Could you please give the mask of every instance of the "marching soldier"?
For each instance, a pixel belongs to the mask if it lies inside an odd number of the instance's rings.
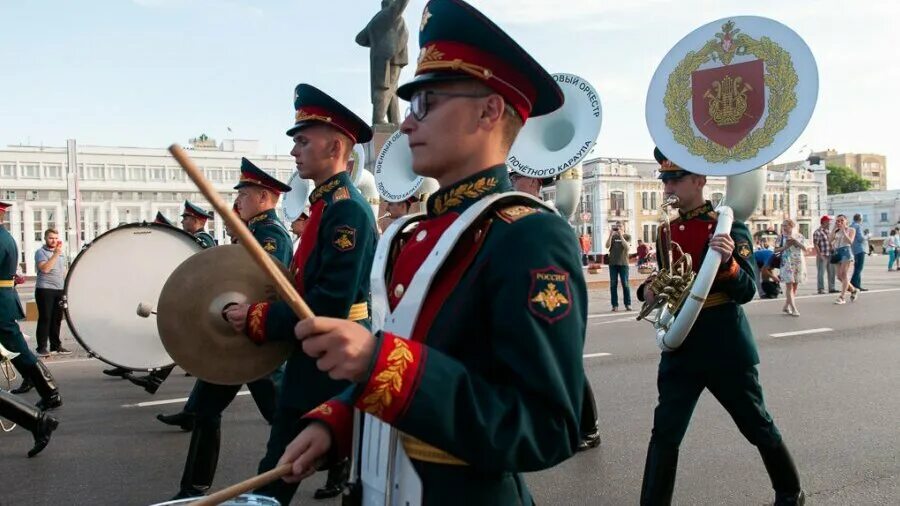
[[[670,505],[674,488],[679,446],[688,427],[696,402],[704,389],[708,389],[731,415],[741,432],[760,452],[776,493],[775,505],[804,504],[804,498],[797,470],[779,432],[765,406],[756,366],[759,362],[757,348],[741,305],[750,301],[756,292],[752,240],[745,223],[734,222],[730,235],[712,235],[717,223],[717,216],[710,202],[702,198],[706,177],[689,171],[674,164],[657,148],[654,154],[661,167],[659,177],[663,182],[666,196],[677,195],[679,216],[671,222],[671,239],[693,257],[693,270],[697,272],[707,249],[718,251],[724,260],[696,322],[680,348],[662,353],[657,380],[659,395],[643,478],[641,505]],[[649,278],[638,288],[638,298],[652,304],[656,295],[647,288],[654,278]],[[657,242],[658,264],[665,254],[663,236]]]
[[[34,439],[34,446],[27,454],[29,458],[34,456],[41,452],[49,443],[51,435],[58,425],[58,421],[47,413],[28,404],[9,392],[0,389],[0,417],[7,419],[31,432]]]
[[[211,486],[217,466],[221,436],[220,431],[222,412],[231,404],[242,385],[222,385],[212,384],[198,379],[182,412],[174,415],[160,415],[156,418],[165,423],[193,429],[179,492],[174,499],[179,499],[203,495]],[[275,209],[281,193],[291,191],[291,187],[280,182],[244,158],[242,160],[240,181],[234,188],[238,190],[235,206],[256,240],[276,260],[286,267],[291,258],[291,241],[287,231],[277,216]],[[266,377],[249,383],[248,388],[265,420],[271,424],[274,418],[277,390],[276,386],[282,374],[280,369]]]
[[[442,188],[427,199],[427,216],[407,233],[381,238],[390,248],[390,261],[381,281],[391,312],[385,325],[407,327],[409,336],[386,330],[375,332],[343,320],[319,317],[299,322],[294,331],[302,347],[331,378],[353,381],[353,387],[304,416],[304,429],[283,454],[280,462],[293,462],[293,475],[287,478],[294,483],[313,472],[316,460],[351,454],[353,408],[368,413],[362,433],[374,437],[379,423],[391,424],[390,454],[410,457],[402,480],[422,492],[400,497],[395,482],[387,482],[395,504],[533,504],[522,473],[548,468],[572,456],[580,440],[579,420],[584,386],[582,352],[587,316],[587,295],[576,241],[567,222],[536,200],[512,195],[505,160],[519,130],[528,118],[550,113],[563,105],[562,91],[553,79],[530,55],[485,16],[461,0],[431,0],[424,10],[420,35],[421,51],[415,80],[398,89],[399,97],[410,101],[410,113],[400,127],[409,138],[415,174],[436,178]],[[451,252],[435,248],[438,241],[462,232]],[[440,271],[425,259],[447,255]],[[363,501],[372,500],[367,489],[363,488]]]
[[[200,240],[204,248],[212,247],[216,245],[214,238],[205,230],[206,221],[214,216],[211,211],[208,212],[196,205],[188,201],[185,201],[182,215],[182,228],[196,237]]]
[[[61,397],[49,369],[29,350],[17,321],[26,317],[15,287],[15,277],[19,259],[18,249],[13,238],[6,228],[0,225],[0,342],[8,351],[19,354],[11,361],[23,378],[23,383],[28,382],[36,388],[41,398],[36,407],[41,411],[54,409],[62,405]],[[12,204],[0,202],[0,223],[5,217],[6,211]]]
[[[346,168],[354,144],[368,142],[373,134],[366,123],[337,101],[309,84],[299,84],[295,92],[295,125],[286,132],[295,140],[292,151],[300,176],[314,181],[316,186],[310,197],[309,218],[291,265],[295,285],[314,313],[369,327],[369,278],[377,237],[375,220],[367,201],[352,183]],[[298,421],[303,414],[346,388],[348,382],[333,380],[317,369],[315,360],[297,349],[287,361],[281,394],[266,453],[259,466],[260,473],[272,469],[288,444],[299,432]],[[293,329],[297,319],[285,302],[234,306],[228,313],[228,318],[238,331],[244,331],[256,342],[294,339]],[[347,463],[335,463],[331,468],[326,486],[316,492],[317,499],[339,495],[346,477]],[[289,503],[297,487],[278,480],[258,492],[275,497],[283,504]]]

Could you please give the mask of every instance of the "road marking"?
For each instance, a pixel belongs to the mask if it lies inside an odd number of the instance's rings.
[[[75,363],[79,363],[91,361],[94,359],[90,358],[83,358],[63,360],[56,360],[43,358],[42,361],[47,365],[53,365]]]
[[[592,354],[585,354],[584,353],[583,358],[592,358],[610,356],[612,355],[609,353],[594,353]]]
[[[818,333],[829,332],[834,330],[831,328],[815,328],[817,329],[812,329],[779,333],[770,334],[770,337],[785,337]]]
[[[613,312],[598,314],[592,314],[588,316],[589,319],[604,318],[609,317],[613,317],[625,315],[637,314],[637,311],[624,311],[620,312]]]
[[[600,322],[593,322],[589,324],[592,326],[597,326],[617,323],[630,322],[637,322],[636,318],[630,317],[629,318],[625,318],[613,320],[604,321]]]
[[[127,408],[136,407],[147,407],[184,402],[189,399],[185,397],[183,398],[169,399],[154,401],[143,402],[134,404],[127,404],[121,406]],[[237,393],[238,396],[247,395],[251,393],[247,390],[242,390]]]
[[[860,300],[864,300],[867,294],[874,294],[900,291],[900,288],[889,288],[885,289],[874,289],[859,293],[861,297],[857,299],[857,304]],[[816,294],[797,296],[797,299],[817,298],[828,297],[835,298],[840,294],[827,293],[823,294]],[[755,303],[759,302],[763,303],[768,302],[774,302],[778,301],[783,303],[785,299],[783,296],[775,299],[765,299],[755,298],[749,303]],[[848,293],[848,299],[849,297],[849,291]]]

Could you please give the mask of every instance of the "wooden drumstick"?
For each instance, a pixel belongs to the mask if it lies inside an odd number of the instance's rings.
[[[268,253],[266,253],[253,236],[247,227],[230,206],[226,204],[183,149],[177,144],[173,144],[168,148],[171,153],[215,210],[225,221],[230,229],[237,234],[240,244],[245,248],[256,263],[274,283],[277,291],[301,320],[311,318],[315,316],[288,279],[285,278]]]
[[[193,506],[213,506],[229,500],[279,479],[291,473],[292,467],[292,463],[286,463],[271,470],[229,487],[205,497],[195,502],[189,503]]]

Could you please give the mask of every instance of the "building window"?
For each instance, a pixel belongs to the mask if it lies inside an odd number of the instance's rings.
[[[658,205],[658,192],[651,192],[651,208],[656,210],[659,206]]]
[[[132,181],[144,181],[145,177],[145,168],[142,166],[128,166],[128,179]]]
[[[614,191],[610,193],[610,210],[625,210],[625,197],[624,192],[620,191]]]
[[[643,224],[643,240],[645,243],[652,244],[656,241],[658,225],[656,224]]]
[[[83,179],[88,180],[103,180],[103,165],[87,165],[82,173]]]
[[[57,164],[44,164],[44,177],[51,179],[60,179],[62,172],[61,165]]]
[[[3,164],[0,164],[0,177],[7,178],[14,178],[16,174],[16,165],[13,163],[7,163]]]
[[[868,223],[868,216],[867,214],[863,214],[862,217],[862,222],[864,223]]]
[[[40,169],[39,165],[35,164],[22,164],[22,177],[27,178],[35,178],[35,179],[40,177]]]
[[[810,230],[809,232],[810,225],[807,223],[801,223],[799,224],[799,228],[800,234],[804,237],[811,237],[810,234]]]
[[[798,209],[801,211],[809,211],[809,200],[808,195],[804,194],[800,194],[798,197]]]
[[[222,170],[218,169],[207,169],[206,173],[211,182],[218,183],[222,182]]]
[[[649,200],[650,196],[649,192],[642,192],[642,208],[646,210],[646,209],[650,209],[650,205]]]
[[[111,180],[118,181],[125,181],[125,167],[121,165],[108,165],[109,171],[109,176]]]
[[[150,175],[149,179],[152,181],[165,181],[166,177],[165,178],[166,171],[164,167],[158,166],[150,166],[149,169],[149,175]]]
[[[27,193],[27,200],[34,201],[38,200],[40,195],[38,191],[36,190],[32,190]]]

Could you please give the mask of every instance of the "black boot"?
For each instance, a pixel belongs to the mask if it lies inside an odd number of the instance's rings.
[[[600,434],[599,427],[595,427],[591,432],[582,435],[582,439],[577,448],[576,451],[580,452],[588,450],[600,446],[601,442],[601,438]]]
[[[785,444],[781,442],[778,446],[771,448],[757,447],[760,453],[776,494],[774,506],[784,506],[803,505],[805,501],[805,495],[801,489],[798,471]]]
[[[125,368],[119,367],[115,367],[110,369],[104,369],[102,372],[103,374],[114,377],[125,378],[123,377],[131,371]]]
[[[28,378],[33,383],[41,398],[36,405],[38,409],[45,411],[54,409],[62,405],[61,398],[52,375],[43,362],[39,361],[37,363],[27,366],[23,366],[20,370],[24,378]]]
[[[329,469],[326,483],[323,487],[316,490],[314,494],[314,499],[325,499],[335,497],[341,494],[346,486],[349,475],[350,463],[348,459],[336,464]]]
[[[671,505],[674,489],[678,455],[678,448],[664,444],[651,442],[648,448],[643,480],[640,502],[641,506]]]
[[[126,373],[123,377],[132,383],[143,388],[147,392],[151,394],[155,394],[162,383],[159,379],[151,374],[143,376],[135,376],[130,373]]]
[[[181,490],[172,500],[202,496],[210,489],[215,473],[218,459],[220,439],[220,424],[198,423],[192,433],[189,449],[181,482]]]
[[[27,454],[29,458],[38,454],[46,447],[50,440],[51,434],[58,426],[57,420],[51,416],[40,411],[7,392],[0,390],[0,416],[5,418],[32,432],[35,442],[34,446]]]
[[[158,414],[156,418],[163,423],[168,425],[180,427],[183,431],[193,431],[195,418],[193,414],[185,411],[182,411],[171,415]]]
[[[30,391],[34,388],[34,384],[27,378],[24,376],[20,385],[20,386],[10,391],[13,394],[17,395],[26,393]]]

